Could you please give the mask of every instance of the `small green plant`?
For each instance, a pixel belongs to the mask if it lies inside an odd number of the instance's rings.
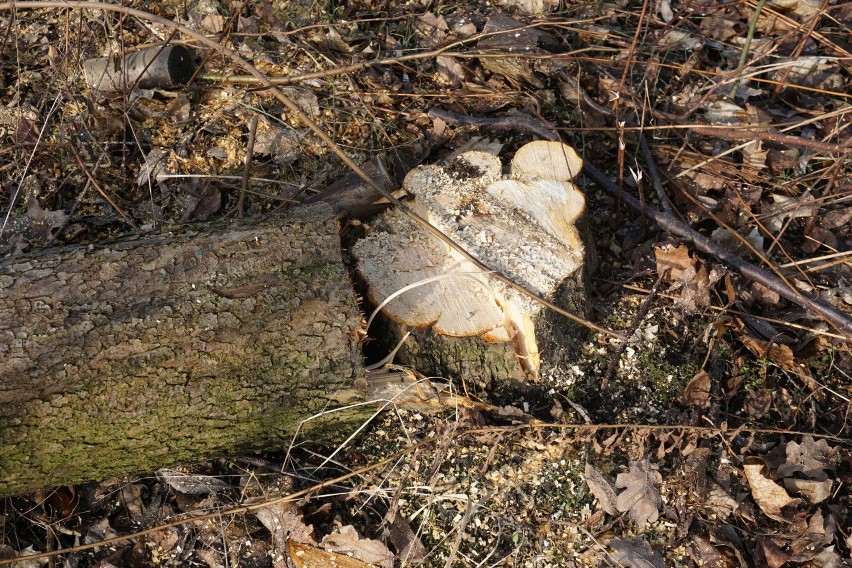
[[[511,539],[514,546],[518,549],[527,546],[529,542],[526,536],[519,530],[515,530],[512,534]]]

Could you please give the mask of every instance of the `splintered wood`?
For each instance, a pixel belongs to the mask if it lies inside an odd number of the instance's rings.
[[[565,306],[583,311],[587,302],[583,270],[585,247],[575,223],[584,212],[585,202],[582,192],[571,183],[583,165],[573,148],[557,142],[536,141],[519,148],[505,176],[500,159],[489,152],[467,151],[444,165],[420,166],[407,174],[403,188],[413,196],[412,208],[482,261],[526,287]],[[436,348],[435,338],[481,338],[476,349],[509,349],[517,365],[511,376],[537,378],[542,368],[542,341],[553,343],[553,337],[542,338],[543,326],[551,336],[553,326],[544,324],[544,307],[486,275],[456,252],[421,229],[395,209],[381,215],[368,235],[353,247],[359,271],[367,283],[369,299],[396,323],[417,330],[414,341],[424,342],[424,330],[430,330],[430,348]],[[447,368],[417,370],[447,373],[460,372],[465,365],[455,365],[450,361],[458,355],[458,344],[448,339],[453,353],[439,355],[442,360],[451,362]],[[467,354],[470,360],[487,361],[492,357]],[[417,366],[416,356],[405,361]],[[494,379],[496,373],[479,370]],[[418,348],[408,345],[408,353]],[[567,288],[571,297],[563,297]],[[406,360],[405,348],[400,356]]]

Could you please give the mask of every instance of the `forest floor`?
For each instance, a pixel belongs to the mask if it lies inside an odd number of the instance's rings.
[[[434,107],[472,117],[528,116],[554,130],[611,181],[580,177],[600,265],[592,283],[594,323],[630,335],[626,343],[589,331],[569,381],[545,379],[521,393],[478,393],[481,403],[436,411],[387,410],[342,449],[303,442],[281,451],[55,490],[4,500],[0,562],[44,553],[17,566],[413,566],[848,566],[852,547],[852,354],[849,323],[852,310],[852,100],[852,4],[827,1],[604,0],[569,4],[541,0],[486,2],[190,2],[157,4],[156,15],[187,25],[250,61],[359,164],[379,157],[400,170],[435,161],[478,136],[498,140],[504,157],[535,137],[528,131],[449,124],[428,115]],[[318,194],[349,171],[333,150],[241,66],[160,23],[101,9],[2,8],[0,96],[0,256],[49,246],[106,242],[129,231],[143,233],[176,224],[272,213]],[[86,85],[82,61],[166,44],[184,45],[203,64],[185,87],[142,88],[107,98]],[[627,205],[627,195],[669,215],[714,244],[708,251],[687,234],[664,230]],[[813,311],[815,297],[841,314],[833,319]],[[769,278],[756,282],[743,262],[761,267]],[[286,498],[349,472],[351,478]],[[462,390],[465,377],[444,378]],[[128,7],[155,9],[135,0]]]

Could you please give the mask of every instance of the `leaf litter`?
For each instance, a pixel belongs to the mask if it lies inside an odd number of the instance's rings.
[[[848,338],[809,313],[640,221],[628,239],[625,209],[590,183],[585,185],[601,267],[595,283],[597,315],[613,328],[627,329],[657,274],[667,285],[637,329],[606,392],[597,388],[612,347],[604,337],[589,337],[570,381],[544,382],[539,389],[487,394],[502,411],[472,406],[436,416],[400,409],[401,420],[378,420],[365,439],[339,456],[346,470],[403,447],[403,437],[439,433],[450,440],[440,453],[415,456],[345,489],[346,497],[319,491],[294,505],[265,507],[235,523],[204,521],[168,528],[111,549],[66,556],[66,566],[275,565],[311,554],[332,566],[333,553],[377,565],[412,544],[418,561],[439,567],[452,557],[464,565],[575,566],[612,562],[624,566],[843,566],[852,551],[849,436],[850,360]],[[660,2],[643,18],[640,2],[577,5],[562,13],[552,2],[501,2],[499,7],[460,3],[438,9],[366,2],[249,6],[241,14],[193,1],[187,11],[192,23],[214,34],[236,25],[229,44],[274,76],[296,75],[372,58],[423,52],[473,38],[436,57],[311,79],[292,87],[291,96],[362,161],[442,135],[452,151],[473,133],[436,127],[426,114],[437,100],[451,111],[491,116],[517,109],[547,120],[629,190],[656,204],[655,198],[617,170],[636,148],[631,131],[610,135],[646,116],[654,117],[653,155],[667,180],[665,192],[682,218],[736,254],[764,256],[786,280],[850,312],[850,272],[849,141],[847,7],[801,0],[766,4],[744,66],[738,63],[755,10],[751,3]],[[19,254],[44,245],[100,243],[124,232],[233,214],[242,173],[249,108],[262,111],[247,213],[269,213],[301,195],[314,194],[345,172],[329,153],[267,96],[237,83],[204,79],[185,95],[151,92],[123,101],[92,101],[73,78],[70,54],[52,40],[71,30],[59,16],[4,15],[18,55],[3,63],[0,116],[5,145],[0,182],[4,217],[0,254]],[[96,541],[192,513],[263,501],[320,480],[309,466],[325,461],[297,450],[298,466],[263,468],[263,462],[213,462],[193,471],[163,471],[157,478],[116,479],[7,500],[1,559]],[[86,54],[104,55],[120,33],[93,13],[80,13]],[[559,420],[561,426],[506,430],[503,423],[521,418]],[[152,40],[154,30],[139,26],[124,31],[130,44]],[[104,194],[96,192],[68,148],[72,143]],[[213,60],[207,67],[221,77],[236,72]],[[512,152],[524,136],[510,133],[501,142]],[[406,535],[388,550],[389,532]]]

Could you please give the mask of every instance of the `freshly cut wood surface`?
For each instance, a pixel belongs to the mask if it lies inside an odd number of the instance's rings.
[[[575,224],[584,211],[584,195],[569,181],[582,165],[574,150],[559,143],[536,142],[519,149],[508,177],[504,178],[499,158],[486,152],[472,151],[459,155],[446,166],[433,165],[416,168],[407,175],[402,186],[415,197],[411,207],[485,263],[541,295],[557,299],[568,279],[580,284],[570,288],[583,299],[568,303],[585,305],[583,266],[586,249]],[[385,212],[369,234],[352,248],[360,271],[367,284],[367,295],[395,322],[419,330],[430,329],[437,337],[479,338],[483,349],[512,350],[521,375],[538,376],[542,362],[536,321],[544,317],[540,305],[477,270],[471,263],[412,223],[398,211]],[[415,341],[436,344],[421,333],[415,335]],[[472,355],[472,360],[495,359],[490,356]],[[452,351],[458,352],[459,341],[453,341]],[[477,343],[465,342],[464,352]],[[457,356],[444,354],[444,361]],[[433,369],[417,369],[429,373]]]
[[[512,178],[523,180],[530,180],[539,179],[569,182],[580,173],[583,163],[581,159],[573,148],[565,144],[558,142],[539,140],[525,145],[517,151],[511,162]]]
[[[326,206],[300,210],[295,216],[268,220],[250,225],[189,228],[100,247],[62,247],[0,261],[0,496],[142,471],[224,455],[287,445],[300,422],[310,416],[364,398],[356,384],[363,376],[358,340],[363,323],[342,261],[337,224]],[[346,421],[360,422],[358,412],[351,411],[308,423],[317,435],[344,429]]]

